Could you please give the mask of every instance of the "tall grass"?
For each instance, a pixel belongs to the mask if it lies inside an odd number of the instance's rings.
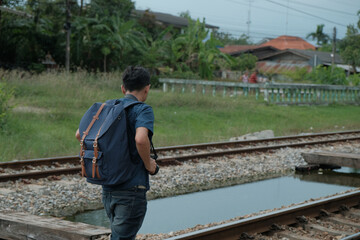
[[[360,128],[360,108],[356,106],[333,105],[329,106],[286,106],[268,105],[260,100],[256,100],[252,97],[226,97],[197,94],[165,93],[153,88],[146,102],[153,107],[155,115],[154,138],[154,146],[164,146],[226,140],[230,138],[252,132],[271,129],[279,136],[307,132],[333,131],[346,130]],[[9,117],[6,131],[1,131],[0,136],[1,155],[0,161],[57,156],[73,155],[77,154],[79,146],[74,137],[75,131],[84,112],[95,102],[102,102],[108,99],[118,98],[122,97],[120,73],[102,74],[97,74],[82,72],[72,74],[60,73],[46,73],[39,75],[33,75],[23,72],[6,72],[0,71],[0,79],[15,89],[15,96],[11,101],[14,108]]]

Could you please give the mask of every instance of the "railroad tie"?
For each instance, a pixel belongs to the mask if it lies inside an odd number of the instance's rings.
[[[332,222],[336,224],[346,225],[351,227],[358,228],[360,227],[360,224],[350,220],[341,218],[335,216],[333,217],[326,218],[326,221]]]
[[[283,231],[281,232],[280,232],[276,234],[279,238],[280,239],[299,240],[313,240],[313,238],[308,238],[308,237],[296,234],[289,231]]]
[[[310,231],[327,232],[329,234],[335,236],[348,236],[354,234],[350,232],[341,231],[324,227],[318,224],[309,223],[304,226],[305,228],[305,230]]]

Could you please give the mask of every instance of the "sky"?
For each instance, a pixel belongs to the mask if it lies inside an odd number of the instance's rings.
[[[191,18],[196,19],[205,20],[206,23],[220,27],[219,31],[232,34],[235,37],[239,37],[243,34],[249,34],[252,42],[256,43],[265,38],[275,38],[282,35],[298,36],[314,44],[315,42],[305,38],[308,34],[316,31],[317,25],[324,24],[324,32],[332,37],[334,27],[336,27],[337,35],[338,40],[346,36],[346,25],[353,24],[356,26],[359,19],[357,13],[360,9],[360,0],[134,0],[136,9],[143,10],[150,9],[151,11],[167,13],[178,16],[183,12],[189,11]]]

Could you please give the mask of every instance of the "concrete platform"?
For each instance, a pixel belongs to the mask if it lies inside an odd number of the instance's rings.
[[[102,227],[100,227],[87,224],[67,221],[58,218],[37,216],[25,213],[1,211],[0,214],[0,239],[25,239],[48,240],[56,239],[57,240],[87,240],[99,238],[110,234],[112,230]]]
[[[302,155],[305,161],[310,165],[330,165],[343,167],[347,167],[360,169],[360,154],[339,153],[331,152],[316,152],[312,153],[302,153]]]

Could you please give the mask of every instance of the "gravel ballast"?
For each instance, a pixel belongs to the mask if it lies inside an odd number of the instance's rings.
[[[360,153],[360,141],[353,141],[344,143],[335,143],[326,145],[312,146],[304,148],[286,148],[265,153],[257,153],[236,155],[188,161],[180,165],[162,167],[158,175],[150,177],[151,189],[148,193],[148,200],[165,197],[244,183],[286,175],[292,172],[297,166],[306,164],[301,156],[301,152],[327,151],[349,153]],[[0,210],[20,211],[36,215],[49,215],[59,217],[70,216],[82,211],[102,208],[101,197],[101,186],[90,184],[79,176],[62,176],[36,180],[21,180],[13,182],[0,183]],[[139,235],[137,239],[161,239],[189,231],[215,225],[220,223],[214,223],[207,226],[196,226],[192,229],[171,233],[152,235]],[[248,216],[238,216],[243,218]]]

